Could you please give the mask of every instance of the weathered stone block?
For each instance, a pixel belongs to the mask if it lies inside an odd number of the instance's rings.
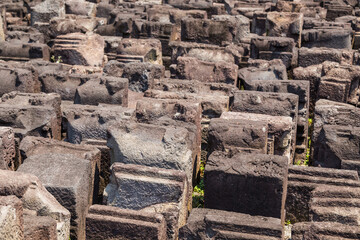
[[[12,196],[0,196],[0,234],[1,238],[11,240],[20,240],[24,239],[24,225],[23,212],[22,201],[15,196],[11,195]]]
[[[5,170],[15,170],[15,167],[16,169],[18,163],[16,157],[16,150],[15,137],[14,132],[12,128],[4,127],[0,127],[0,169]]]
[[[287,174],[288,158],[279,156],[260,154],[249,154],[239,153],[230,158],[224,152],[214,152],[209,158],[206,166],[204,184],[205,182],[205,207],[208,208],[244,213],[252,215],[259,215],[269,217],[280,218],[283,223],[285,219],[285,204],[287,188]]]
[[[192,57],[180,57],[176,60],[178,61],[176,68],[176,78],[182,79],[193,80],[197,80],[203,82],[209,82],[207,83],[213,82],[226,83],[231,84],[237,86],[238,65],[232,64],[225,62],[215,62],[217,63],[212,62],[202,61]]]
[[[104,50],[104,39],[99,35],[92,33],[83,34],[81,33],[70,33],[68,34],[59,36],[54,40],[54,44],[52,50],[54,54],[56,61],[59,57],[64,63],[72,65],[81,65],[99,67],[103,66]]]
[[[31,8],[31,24],[34,25],[34,23],[39,22],[48,22],[54,17],[60,17],[64,18],[65,16],[65,4],[64,0],[47,0],[45,1],[40,3]]]
[[[33,175],[23,173],[4,170],[0,170],[0,196],[14,195],[22,201],[23,209],[37,216],[48,216],[57,221],[57,240],[69,240],[70,220],[70,215],[69,211],[59,204],[59,202],[47,191],[38,178]]]
[[[352,29],[330,28],[321,28],[319,29],[304,29],[302,32],[302,46],[307,48],[318,47],[322,47],[340,49],[352,49],[351,39],[352,41]]]
[[[65,0],[65,6],[66,14],[84,15],[86,16],[95,17],[96,15],[96,9],[97,5],[88,1],[81,1],[69,0]]]
[[[61,121],[60,98],[59,94],[46,94],[42,93],[38,94],[23,93],[17,92],[12,92],[8,94],[4,94],[0,100],[0,119],[1,125],[5,125],[13,128],[16,136],[22,138],[26,136],[37,136],[50,137],[56,139],[61,139]]]
[[[136,239],[140,240],[145,238],[150,239],[166,240],[166,224],[163,215],[156,213],[149,213],[141,211],[137,211],[108,206],[94,205],[90,207],[86,220],[86,238],[90,240],[98,240],[96,239],[110,240],[116,238]]]
[[[75,157],[74,155],[66,154],[42,154],[38,155],[33,155],[27,158],[23,164],[19,167],[18,172],[29,173],[39,177],[48,191],[56,198],[58,202],[68,210],[71,214],[71,221],[70,234],[72,238],[85,239],[85,219],[88,207],[89,207],[89,193],[92,192],[91,187],[91,163],[87,160]]]
[[[351,79],[347,79],[332,77],[322,77],[320,80],[319,88],[318,93],[318,99],[325,99],[338,102],[347,102],[351,83]]]
[[[57,224],[55,220],[48,216],[42,216],[24,215],[24,239],[41,239],[56,240],[58,239],[56,233],[56,226]]]
[[[14,42],[16,43],[3,41],[1,42],[0,43],[0,59],[8,61],[12,60],[15,61],[28,61],[32,59],[42,59],[48,61],[50,60],[50,49],[46,44],[36,43],[22,43]]]
[[[258,216],[252,216],[245,214],[211,209],[197,208],[192,210],[192,211],[186,225],[180,229],[180,234],[179,239],[183,240],[192,239],[205,239],[211,236],[223,239],[267,239],[269,240],[282,239],[283,233],[280,219]]]
[[[165,71],[165,67],[161,65],[146,63],[145,62],[141,63],[134,62],[125,64],[115,61],[110,61],[105,65],[104,69],[104,73],[110,76],[126,78],[130,79],[129,80],[129,89],[136,92],[143,92],[150,88],[152,88],[154,83],[154,79],[159,79],[164,77]]]
[[[122,78],[103,76],[97,76],[78,87],[77,87],[74,100],[74,104],[97,105],[100,103],[122,105],[120,106],[127,107],[128,105],[128,88],[129,82],[127,78]]]
[[[119,162],[127,164],[137,164],[154,167],[169,169],[181,170],[185,172],[188,179],[192,179],[193,170],[192,149],[192,143],[188,130],[182,127],[172,126],[158,126],[150,124],[130,123],[120,124],[116,124],[110,127],[108,131],[108,141],[107,145],[111,148],[111,156],[112,162]]]
[[[167,225],[167,237],[175,240],[178,234],[178,229],[185,224],[187,216],[187,210],[189,187],[185,173],[181,171],[150,167],[131,164],[116,163],[112,165],[112,174],[110,183],[105,190],[104,195],[104,200],[107,205],[153,213],[159,213],[163,214]]]
[[[267,143],[268,135],[268,127],[266,123],[257,122],[253,121],[245,121],[234,119],[211,119],[208,132],[209,136],[209,143],[210,153],[214,151],[223,151],[233,155],[240,152],[257,153],[261,153],[266,154],[268,151],[268,141]]]

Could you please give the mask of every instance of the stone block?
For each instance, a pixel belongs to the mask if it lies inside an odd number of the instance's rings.
[[[101,105],[97,106],[87,105],[74,104],[70,102],[63,101],[61,107],[63,114],[63,125],[64,129],[67,133],[67,141],[71,143],[78,144],[87,139],[103,140],[107,140],[107,128],[112,124],[123,121],[128,121],[132,116],[135,110],[113,105]]]
[[[84,15],[86,16],[95,17],[96,15],[96,13],[97,5],[88,1],[81,1],[69,0],[65,0],[65,6],[66,14]]]
[[[15,170],[18,164],[16,157],[17,152],[16,149],[15,137],[13,129],[8,127],[0,127],[0,169],[5,170]]]
[[[84,34],[82,33],[71,33],[59,36],[54,40],[54,44],[52,50],[54,54],[55,59],[61,59],[61,61],[67,64],[74,65],[83,65],[88,66],[99,67],[103,66],[104,50],[105,43],[103,37],[97,34],[91,33]]]
[[[191,140],[189,131],[186,128],[177,126],[160,126],[149,124],[134,123],[130,122],[131,123],[115,124],[108,129],[108,141],[107,145],[111,150],[111,159],[113,163],[118,162],[126,164],[138,164],[146,166],[170,169],[181,170],[185,172],[188,179],[192,179],[193,171],[192,147],[193,142]]]
[[[208,132],[209,136],[209,152],[218,151],[222,151],[226,152],[231,155],[234,155],[240,152],[251,153],[260,153],[264,154],[268,153],[268,125],[264,123],[252,121],[246,121],[235,119],[222,119],[214,118],[216,119],[211,119]]]
[[[110,76],[126,78],[130,79],[129,80],[129,89],[136,92],[143,92],[150,88],[152,88],[154,83],[154,79],[159,79],[164,77],[165,71],[165,67],[161,65],[153,64],[144,62],[140,63],[134,62],[125,64],[115,61],[110,61],[105,65],[104,69],[104,73]]]
[[[0,119],[1,125],[11,127],[13,128],[16,136],[22,138],[26,136],[39,136],[57,139],[61,139],[61,121],[60,98],[59,94],[47,94],[41,93],[37,94],[14,92],[8,94],[4,94],[0,100]]]
[[[351,49],[352,47],[351,40],[352,42],[352,29],[336,28],[322,28],[318,29],[304,29],[302,32],[302,46],[309,48],[318,47],[322,47],[340,49]]]
[[[206,166],[204,183],[205,185],[205,207],[215,209],[238,212],[253,215],[262,215],[260,216],[279,218],[283,223],[285,220],[285,204],[287,189],[287,180],[288,158],[279,156],[260,154],[245,154],[243,153],[237,154],[230,158],[223,152],[214,152],[209,158]]]
[[[99,205],[94,205],[90,207],[86,220],[86,237],[90,240],[98,240],[96,239],[110,240],[116,238],[136,239],[140,240],[145,238],[150,239],[166,240],[166,224],[163,215],[156,213],[148,213],[146,212],[119,208],[115,207]]]
[[[180,233],[179,240],[196,239],[205,239],[209,236],[213,236],[222,239],[267,239],[269,240],[282,239],[283,233],[280,219],[260,216],[253,216],[245,214],[211,209],[197,208],[192,210],[192,211],[186,225],[180,229]]]
[[[103,76],[98,76],[91,79],[85,83],[77,87],[74,99],[74,104],[97,105],[100,103],[120,105],[124,107],[128,107],[128,89],[129,81],[127,78],[123,78]]]
[[[325,47],[318,48],[316,47],[310,48],[303,47],[299,49],[298,59],[298,63],[299,67],[308,67],[312,65],[316,65],[321,64],[326,61],[336,62],[340,63],[344,61],[344,57],[345,53],[350,52],[352,52],[340,49],[323,48]]]
[[[167,235],[168,239],[176,239],[178,233],[178,229],[185,224],[187,216],[187,210],[189,191],[189,187],[185,173],[182,171],[159,168],[130,164],[116,163],[112,165],[112,175],[109,183],[104,192],[104,200],[107,205],[128,209],[139,210],[150,213],[159,213],[163,214],[166,221],[167,229]]]
[[[355,239],[360,238],[359,228],[355,226],[349,226],[345,224],[338,223],[332,222],[303,222],[297,223],[292,227],[292,240],[300,240],[304,239],[313,240],[321,238],[326,239],[335,238],[347,240]]]
[[[33,215],[40,216],[49,216],[57,222],[57,240],[69,240],[70,222],[70,212],[62,206],[60,204],[45,188],[37,177],[33,175],[24,173],[4,170],[0,170],[0,196],[14,195],[22,201],[23,209]]]
[[[57,240],[58,239],[56,233],[56,226],[57,224],[55,220],[48,216],[42,216],[24,215],[24,239],[30,239]]]
[[[267,147],[267,153],[276,155],[285,156],[289,158],[289,164],[293,145],[293,125],[291,117],[272,116],[268,115],[260,114],[249,113],[237,112],[224,112],[221,114],[221,118],[226,119],[234,119],[241,120],[243,123],[248,122],[254,122],[267,123],[268,134],[267,139],[268,144]],[[272,144],[274,148],[273,153],[272,153],[269,148]]]
[[[325,99],[338,102],[347,102],[351,83],[351,79],[347,79],[331,77],[325,77],[327,76],[320,78],[320,81],[318,93],[318,99]]]
[[[89,198],[91,190],[91,171],[91,163],[87,160],[75,157],[74,155],[68,154],[60,154],[53,153],[47,154],[33,155],[27,158],[23,164],[19,167],[18,171],[24,173],[32,174],[38,177],[42,182],[46,188],[57,200],[64,207],[71,213],[71,219],[70,234],[72,238],[85,239],[85,219],[89,205]]]
[[[22,201],[15,196],[11,195],[9,196],[0,196],[0,234],[1,238],[11,240],[20,240],[24,239],[24,225],[23,212]]]
[[[175,74],[176,78],[182,79],[193,80],[197,80],[203,82],[215,82],[231,84],[237,86],[238,65],[225,62],[215,62],[217,63],[212,62],[202,61],[192,57],[180,57],[176,60],[178,61],[176,68],[176,72]]]
[[[40,59],[48,61],[50,60],[50,49],[46,44],[36,43],[30,43],[8,42],[4,41],[0,43],[0,59],[8,61],[28,61],[32,59]]]
[[[65,1],[63,0],[47,0],[40,3],[39,3],[31,8],[31,24],[33,25],[37,22],[43,22],[47,23],[48,22],[54,17],[60,17],[64,18],[65,16]]]
[[[68,143],[68,142],[61,141],[39,137],[32,137],[28,136],[23,139],[19,145],[19,149],[21,154],[22,162],[26,161],[27,158],[32,156],[44,154],[64,154],[62,153],[70,154],[78,158],[84,159],[90,162],[92,171],[91,172],[90,186],[91,186],[89,194],[89,204],[92,204],[93,200],[96,204],[99,190],[99,171],[102,171],[101,164],[101,154],[100,150],[93,146],[82,144],[81,145]]]

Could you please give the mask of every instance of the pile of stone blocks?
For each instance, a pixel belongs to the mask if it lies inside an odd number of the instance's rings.
[[[105,0],[0,0],[0,239],[70,239],[206,239],[358,239],[360,234],[360,179],[360,79],[360,40],[359,2],[347,0],[326,1],[216,0]]]

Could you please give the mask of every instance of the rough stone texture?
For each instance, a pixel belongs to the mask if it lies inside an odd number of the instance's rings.
[[[250,24],[249,19],[244,16],[239,15],[235,16],[223,15],[217,15],[210,19],[202,19],[186,18],[182,20],[181,27],[181,41],[190,41],[204,43],[216,44],[220,45],[223,41],[239,43],[242,37],[246,37],[249,33],[250,28],[249,26]]]
[[[276,156],[260,154],[249,154],[239,153],[230,158],[223,152],[215,152],[209,157],[205,171],[205,207],[210,208],[244,213],[254,215],[260,215],[270,217],[280,218],[283,223],[285,220],[285,204],[287,189],[287,178],[288,158],[280,156]]]
[[[299,49],[298,62],[299,67],[308,67],[312,65],[322,64],[323,62],[328,61],[342,63],[342,62],[346,62],[347,58],[346,59],[347,53],[351,55],[353,54],[349,51],[347,50],[328,48],[307,48],[303,47]],[[352,57],[348,60],[352,60]]]
[[[11,92],[11,93],[3,95],[0,100],[0,120],[1,124],[13,128],[16,136],[22,138],[26,136],[37,136],[50,137],[56,139],[61,139],[61,121],[60,98],[59,94],[45,94],[43,93],[35,94],[15,92]]]
[[[326,239],[335,239],[352,240],[360,238],[360,232],[358,226],[350,226],[343,224],[331,222],[305,222],[301,223],[296,223],[292,228],[292,240],[300,240],[305,239],[309,240]]]
[[[360,109],[348,104],[340,103],[322,99],[317,101],[315,110],[314,129],[312,137],[312,141],[315,147],[318,143],[318,138],[322,130],[324,125],[332,125],[347,126],[360,127],[360,122],[358,121],[360,117]]]
[[[176,64],[175,74],[176,78],[182,79],[193,80],[197,80],[203,82],[213,82],[226,83],[231,84],[237,86],[238,65],[237,65],[221,61],[219,62],[212,62],[202,61],[192,57],[179,57],[177,60],[177,66]]]
[[[315,165],[317,166],[335,168],[341,168],[345,161],[360,161],[360,154],[359,150],[360,146],[360,127],[344,126],[328,125],[324,125],[314,145],[314,157]]]
[[[359,188],[360,184],[358,175],[356,171],[323,168],[298,166],[289,166],[288,185],[286,203],[286,219],[289,219],[293,223],[311,221],[310,216],[310,203],[312,196],[312,191],[317,187],[324,185],[329,187],[334,186],[339,186],[343,189],[350,187],[355,187]],[[326,203],[328,207],[334,206],[334,204]]]
[[[33,215],[42,216],[48,216],[57,221],[57,240],[69,240],[70,222],[70,214],[68,210],[61,206],[57,200],[47,191],[38,178],[33,175],[24,173],[4,170],[0,170],[0,195],[3,196],[14,195],[22,201],[23,209],[29,212]]]
[[[12,128],[4,127],[0,127],[0,169],[5,170],[15,170],[18,164],[16,157],[16,149],[14,132]]]
[[[244,123],[249,122],[258,122],[267,124],[268,134],[267,139],[268,143],[268,147],[267,152],[272,153],[269,150],[269,145],[273,142],[274,149],[273,150],[273,154],[276,155],[284,156],[288,157],[290,162],[293,134],[293,125],[291,117],[272,116],[268,115],[260,114],[247,113],[237,112],[225,112],[221,114],[221,118],[226,119],[235,119],[240,120]]]
[[[267,123],[258,122],[252,121],[246,121],[235,119],[228,120],[228,119],[216,119],[211,119],[208,131],[209,137],[209,152],[218,151],[223,151],[233,155],[240,152],[255,153],[260,153],[264,154],[268,153],[268,144],[267,140],[268,136],[268,128]]]
[[[143,92],[150,88],[152,88],[154,83],[154,79],[159,79],[164,77],[165,71],[165,67],[160,65],[148,63],[145,62],[141,63],[134,62],[125,64],[115,61],[110,61],[105,65],[104,69],[104,73],[110,76],[128,78],[129,80],[129,89],[136,92]]]
[[[19,149],[21,154],[22,162],[26,161],[27,158],[32,156],[46,154],[64,154],[62,153],[70,154],[78,158],[84,159],[89,161],[91,165],[91,179],[90,185],[91,187],[89,193],[89,204],[92,204],[93,201],[97,203],[97,195],[99,191],[99,171],[102,171],[101,166],[101,154],[100,150],[93,146],[83,144],[77,145],[61,141],[49,139],[38,137],[32,137],[28,136],[23,139],[20,144]]]
[[[46,44],[36,43],[13,42],[9,42],[3,41],[0,44],[0,59],[8,61],[12,60],[15,61],[21,61],[19,62],[28,61],[34,59],[40,59],[48,61],[50,60],[50,49]]]
[[[74,100],[74,104],[98,105],[100,103],[122,105],[120,106],[127,107],[128,105],[128,86],[129,82],[127,78],[108,77],[104,76],[99,76],[96,78],[88,81],[77,88],[76,91]]]
[[[49,22],[51,18],[56,17],[60,17],[64,18],[65,16],[65,1],[63,0],[46,0],[34,6],[31,10],[31,21],[32,25],[37,22],[45,22],[45,23]]]
[[[303,13],[276,12],[268,12],[266,20],[266,30],[268,36],[275,36],[279,37],[284,36],[288,37],[293,38],[296,43],[301,47],[301,36],[303,24]]]
[[[24,215],[24,239],[28,239],[49,240],[57,240],[56,229],[56,221],[50,217],[46,216],[40,216]]]
[[[24,239],[24,223],[23,214],[22,201],[15,196],[0,196],[0,235],[2,239],[15,240],[20,240]]]
[[[352,36],[352,29],[328,28],[324,28],[322,29],[304,29],[302,32],[302,46],[307,48],[318,47],[322,47],[340,49],[352,49],[351,39],[352,40],[351,34]]]
[[[151,124],[129,123],[123,124],[116,124],[110,127],[108,131],[108,141],[107,145],[111,150],[111,156],[112,162],[119,162],[127,164],[137,164],[154,167],[169,169],[181,170],[185,172],[188,179],[192,179],[193,170],[192,149],[192,144],[188,130],[182,127],[170,126],[159,126]]]
[[[86,238],[90,240],[96,240],[101,239],[106,240],[127,238],[125,239],[135,239],[140,240],[145,238],[150,239],[166,240],[166,224],[163,216],[158,213],[148,213],[141,211],[137,211],[108,206],[94,205],[90,207],[86,220]]]
[[[60,57],[63,62],[67,64],[74,65],[83,65],[87,66],[100,67],[103,65],[104,51],[104,47],[105,43],[103,38],[99,35],[92,33],[83,34],[81,33],[69,33],[69,34],[58,36],[54,41],[54,45],[52,49],[56,61]]]
[[[78,144],[86,139],[107,140],[107,128],[112,124],[121,121],[127,121],[132,117],[134,110],[129,109],[114,105],[102,105],[98,106],[84,105],[75,104],[68,102],[63,101],[61,107],[63,114],[63,125],[67,134],[67,141],[71,143]]]
[[[89,207],[89,196],[91,191],[91,163],[87,160],[79,158],[69,154],[59,154],[53,153],[49,154],[33,155],[27,158],[23,164],[19,167],[18,171],[33,174],[41,180],[46,188],[71,214],[71,221],[70,234],[72,238],[85,239],[85,219],[88,207]]]
[[[176,239],[178,234],[178,229],[185,224],[187,216],[188,195],[189,187],[186,176],[182,171],[173,170],[130,164],[116,163],[112,165],[112,175],[109,183],[104,192],[104,201],[107,205],[136,210],[141,210],[145,212],[155,213],[159,213],[163,214],[167,225],[167,235],[169,239]]]
[[[65,5],[66,13],[68,14],[83,15],[93,17],[97,16],[96,15],[96,9],[97,5],[94,3],[93,3],[86,1],[67,0],[65,0]]]
[[[212,209],[197,208],[192,210],[192,211],[186,225],[180,229],[180,233],[179,240],[195,239],[199,239],[203,240],[208,239],[266,239],[271,240],[282,239],[283,233],[282,227],[280,219],[260,216],[253,216],[245,214],[224,211]]]

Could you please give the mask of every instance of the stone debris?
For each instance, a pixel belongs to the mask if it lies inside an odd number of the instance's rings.
[[[251,0],[0,0],[0,240],[28,240],[142,239],[175,240],[235,239],[264,240],[360,239],[360,213],[360,3],[354,0],[289,1]]]

